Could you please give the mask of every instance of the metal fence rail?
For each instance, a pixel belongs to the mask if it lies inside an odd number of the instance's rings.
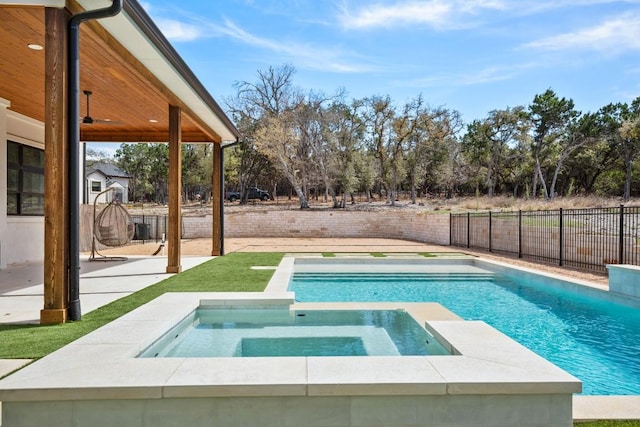
[[[167,215],[131,215],[133,219],[135,232],[134,233],[133,242],[136,243],[160,242],[167,233]]]
[[[611,208],[577,209],[565,209],[538,211],[451,213],[450,218],[450,243],[454,246],[485,250],[490,252],[505,253],[528,259],[599,272],[606,272],[606,264],[625,264],[640,265],[640,207],[620,207]]]

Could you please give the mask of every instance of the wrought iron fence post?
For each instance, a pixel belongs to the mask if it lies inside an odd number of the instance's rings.
[[[520,209],[518,212],[518,258],[522,258],[522,212]]]
[[[470,233],[471,235],[470,226],[470,212],[467,212],[467,248],[470,248]]]
[[[564,250],[563,245],[563,208],[560,208],[559,211],[559,265],[563,267],[563,254]]]
[[[450,211],[449,233],[449,235],[450,247],[453,243],[453,215]]]
[[[624,264],[624,205],[620,205],[619,228],[619,251],[618,264]]]
[[[489,225],[488,229],[489,235],[489,252],[492,252],[492,213],[493,212],[489,211]]]

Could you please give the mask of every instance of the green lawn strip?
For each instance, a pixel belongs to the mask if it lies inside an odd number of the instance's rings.
[[[371,252],[370,255],[375,258],[376,257],[385,257],[387,256],[383,253],[379,252]]]
[[[146,303],[166,292],[262,292],[273,274],[273,270],[252,270],[250,266],[277,266],[284,254],[278,253],[233,253],[223,257],[219,257],[192,268],[102,307],[83,316],[81,321],[49,326],[33,325],[0,325],[0,358],[13,359],[35,359],[40,358]]]
[[[322,257],[336,257],[336,254],[332,252],[323,252],[322,255]]]
[[[640,427],[640,420],[619,421],[617,420],[600,420],[602,421],[582,422],[578,422],[574,423],[574,427]]]
[[[418,253],[418,255],[420,255],[424,257],[437,257],[437,255],[432,253],[426,252],[421,252],[423,253]]]

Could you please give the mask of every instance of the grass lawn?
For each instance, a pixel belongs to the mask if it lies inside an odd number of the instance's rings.
[[[226,291],[245,292],[262,292],[273,274],[273,270],[251,270],[250,266],[277,266],[284,254],[278,253],[232,253],[223,257],[219,257],[192,268],[84,315],[81,321],[49,326],[37,325],[0,325],[0,359],[38,359],[148,302],[166,292],[222,292]]]

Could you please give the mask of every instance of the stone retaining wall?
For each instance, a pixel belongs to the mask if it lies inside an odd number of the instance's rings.
[[[246,211],[224,213],[225,237],[278,237],[349,238],[395,238],[444,245],[449,245],[449,214],[424,213],[413,211],[388,211],[370,212],[331,210],[275,210],[273,211]],[[212,234],[212,217],[208,215],[199,217],[183,217],[183,239],[203,238],[210,238]],[[93,210],[84,206],[81,212],[81,251],[91,251],[91,227]],[[98,244],[98,249],[104,248]]]
[[[445,245],[449,245],[449,214],[430,214],[413,211],[397,211],[363,212],[332,210],[292,210],[290,211],[253,211],[225,213],[225,237],[291,237],[372,238],[393,238]]]

